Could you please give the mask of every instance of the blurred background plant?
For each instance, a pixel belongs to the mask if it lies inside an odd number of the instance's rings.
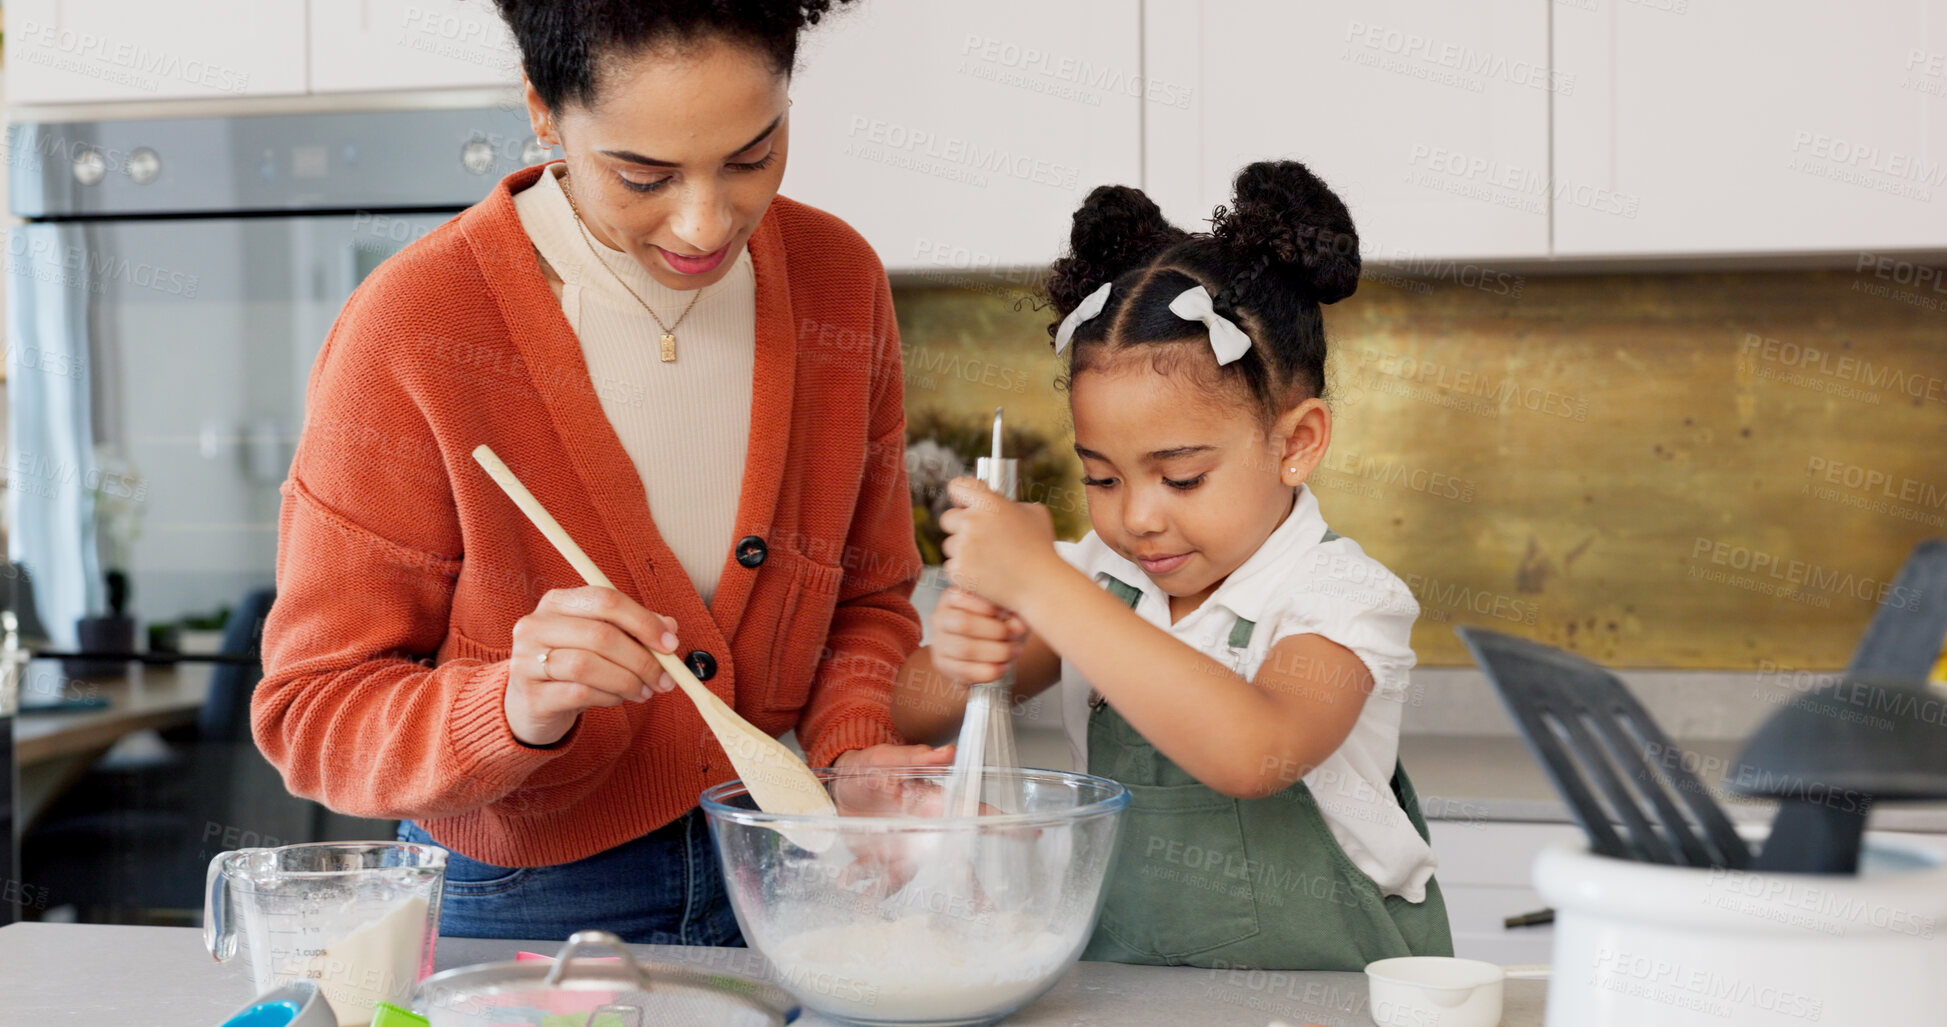
[[[934,408],[908,417],[906,463],[913,504],[916,541],[924,561],[930,565],[942,564],[945,533],[939,526],[939,515],[952,506],[945,487],[955,477],[972,473],[975,458],[990,453],[992,414],[952,417]],[[1073,540],[1088,531],[1086,511],[1078,485],[1072,478],[1072,464],[1045,434],[1034,427],[1003,426],[1005,455],[1018,460],[1019,500],[1043,503],[1050,508],[1058,538]]]
[[[124,616],[128,600],[128,571],[134,543],[140,536],[148,489],[139,471],[114,444],[98,444],[94,451],[94,466],[83,481],[91,500],[91,510],[108,593],[107,608],[111,616]]]

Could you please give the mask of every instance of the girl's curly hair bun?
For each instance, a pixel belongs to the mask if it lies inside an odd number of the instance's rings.
[[[1140,266],[1167,248],[1189,237],[1187,233],[1169,223],[1159,208],[1142,190],[1127,186],[1101,186],[1093,189],[1073,215],[1068,254],[1054,263],[1046,287],[1056,309],[1063,316],[1074,309],[1085,296],[1130,269]]]
[[[1357,288],[1361,267],[1357,232],[1345,203],[1316,175],[1302,163],[1287,160],[1257,162],[1243,168],[1234,179],[1234,200],[1228,208],[1218,208],[1213,221],[1213,237],[1246,257],[1244,272],[1233,286],[1241,299],[1249,296],[1264,275],[1275,276],[1321,303],[1332,303],[1350,296]]]

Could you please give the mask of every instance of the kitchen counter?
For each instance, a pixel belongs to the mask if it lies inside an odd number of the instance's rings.
[[[1411,777],[1429,821],[1572,823],[1566,806],[1521,737],[1511,734],[1446,734],[1407,731],[1400,738],[1400,756]],[[1672,743],[1690,754],[1687,762],[1737,824],[1769,825],[1776,804],[1732,794],[1721,785],[1727,769],[1733,766],[1743,746],[1742,739],[1679,739]],[[1024,765],[1068,769],[1072,760],[1056,714],[1034,701],[1016,719],[1017,745]],[[1947,803],[1903,803],[1875,808],[1868,823],[1873,830],[1947,835]]]
[[[1423,810],[1430,820],[1487,821],[1570,822],[1567,808],[1521,737],[1502,735],[1448,735],[1407,733],[1400,738],[1400,757],[1422,799]],[[1672,742],[1695,758],[1687,763],[1739,825],[1769,825],[1776,805],[1729,793],[1722,785],[1727,769],[1735,766],[1743,741],[1722,739],[1678,740]],[[1947,834],[1947,803],[1905,803],[1875,807],[1868,824],[1875,831]]]
[[[1404,735],[1400,739],[1400,757],[1421,797],[1423,808],[1428,819],[1545,822],[1570,823],[1567,807],[1522,738],[1508,735]],[[1710,784],[1721,778],[1723,767],[1736,757],[1741,743],[1723,740],[1676,742],[1704,762],[1702,769],[1719,768],[1715,773],[1699,772],[1699,778]],[[1715,787],[1712,793],[1738,823],[1767,823],[1772,805],[1734,795]]]
[[[0,1027],[43,1027],[50,1024],[86,1024],[92,1027],[212,1027],[252,998],[248,974],[240,963],[217,965],[209,958],[195,929],[35,923],[0,927],[0,977],[6,984],[0,1006]],[[1012,1025],[1166,1025],[1170,1027],[1263,1026],[1272,1021],[1340,1027],[1372,1027],[1363,975],[1353,973],[1228,971],[1081,963],[1047,995],[1006,1022]],[[750,950],[631,946],[640,959],[700,965],[759,977],[765,966]],[[520,950],[551,952],[559,943],[443,939],[436,955],[438,969],[508,958]],[[1502,1027],[1540,1027],[1546,986],[1544,981],[1510,980]],[[832,1022],[809,1014],[798,1023],[823,1026]]]

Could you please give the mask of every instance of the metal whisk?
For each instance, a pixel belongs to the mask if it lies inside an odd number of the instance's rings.
[[[1011,771],[1019,768],[1011,714],[1014,676],[1011,671],[995,681],[971,686],[956,747],[956,757],[947,785],[947,810],[951,816],[976,816],[983,800],[1005,812],[1017,812],[1021,807],[1019,778],[1009,774],[1001,778],[995,794],[984,794],[985,772],[991,769]],[[1015,499],[1018,485],[1018,461],[1002,457],[1002,408],[995,409],[991,456],[977,460],[976,473],[989,488],[1009,499]]]

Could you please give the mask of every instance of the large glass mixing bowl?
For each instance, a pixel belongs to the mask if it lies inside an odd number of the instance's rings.
[[[732,781],[703,792],[701,803],[718,846],[732,904],[747,943],[771,962],[775,980],[811,1009],[852,1024],[940,1026],[990,1024],[1040,997],[1072,966],[1094,929],[1128,793],[1114,781],[1081,774],[1041,770],[989,771],[983,782],[983,816],[941,816],[948,767],[818,769],[837,808],[837,816],[778,815],[758,811],[742,783]]]

